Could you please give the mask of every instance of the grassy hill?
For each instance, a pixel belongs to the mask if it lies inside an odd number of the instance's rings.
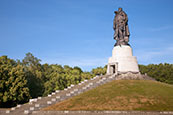
[[[133,80],[116,80],[86,92],[67,100],[61,102],[43,109],[44,110],[95,110],[137,110],[158,111],[173,111],[173,85],[170,85],[154,81]]]

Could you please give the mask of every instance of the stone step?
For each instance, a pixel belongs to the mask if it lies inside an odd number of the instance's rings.
[[[98,77],[98,76],[93,78],[89,80],[85,80],[80,83],[76,85],[72,85],[68,87],[63,90],[58,90],[54,92],[53,92],[46,97],[39,97],[35,99],[30,100],[30,102],[22,105],[19,105],[16,107],[10,109],[12,110],[6,111],[6,113],[11,115],[12,114],[16,115],[23,114],[32,114],[34,110],[35,111],[38,111],[43,108],[57,103],[70,98],[84,92],[99,86],[104,84],[115,79],[115,75],[110,76],[106,75]]]

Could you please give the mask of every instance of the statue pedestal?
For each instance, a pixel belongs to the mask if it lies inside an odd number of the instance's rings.
[[[109,58],[108,63],[107,70],[107,74],[122,73],[131,72],[135,73],[139,73],[139,70],[137,60],[135,56],[133,56],[132,52],[132,48],[130,46],[126,45],[122,45],[120,46],[115,46],[113,49],[112,53],[112,57]]]

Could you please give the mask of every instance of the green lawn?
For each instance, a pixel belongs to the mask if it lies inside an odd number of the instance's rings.
[[[67,100],[61,102],[43,109],[44,110],[91,110],[89,111],[96,110],[137,110],[158,111],[173,111],[173,85],[170,85],[154,81],[133,80],[116,80],[111,82],[91,90],[86,92]]]

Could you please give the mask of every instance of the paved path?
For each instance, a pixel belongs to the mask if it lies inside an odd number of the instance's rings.
[[[167,111],[163,112],[154,112],[138,111],[37,111],[33,112],[33,115],[173,115],[173,112],[165,112]]]

